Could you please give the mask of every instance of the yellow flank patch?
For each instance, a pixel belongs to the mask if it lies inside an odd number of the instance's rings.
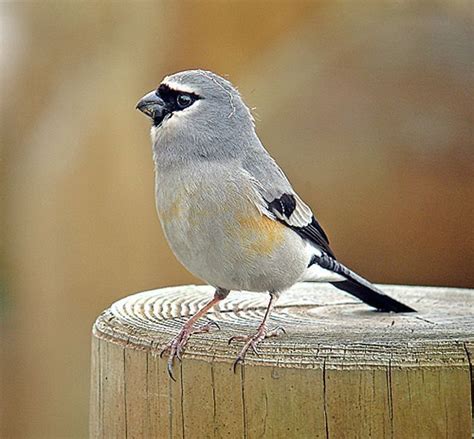
[[[241,243],[251,251],[261,255],[267,255],[272,253],[277,246],[281,244],[284,239],[284,226],[281,224],[263,215],[253,215],[249,216],[241,217],[237,219],[240,226],[240,236]]]

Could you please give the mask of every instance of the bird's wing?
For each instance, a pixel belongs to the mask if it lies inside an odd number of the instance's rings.
[[[334,257],[334,254],[329,245],[328,237],[316,219],[311,210],[301,199],[294,190],[283,172],[269,155],[265,157],[249,155],[243,163],[244,170],[250,174],[254,181],[256,189],[263,200],[260,207],[263,213],[281,222],[293,230],[306,240],[315,245],[330,256]]]
[[[341,277],[336,281],[329,281],[336,287],[347,292],[379,310],[389,312],[413,312],[414,310],[406,305],[386,295],[378,288],[337,261],[330,247],[327,236],[315,218],[310,209],[299,197],[292,188],[285,175],[269,155],[263,158],[254,151],[243,163],[244,170],[248,173],[254,184],[258,201],[257,206],[262,213],[284,224],[293,230],[306,240],[321,250],[321,254],[314,254],[309,264],[309,269],[314,265]],[[322,278],[317,275],[318,281]]]
[[[278,220],[288,226],[302,237],[321,248],[326,253],[334,257],[334,255],[329,245],[328,237],[314,216],[311,210],[301,199],[296,193],[284,193],[278,198],[274,199],[268,203],[268,208],[275,216]]]

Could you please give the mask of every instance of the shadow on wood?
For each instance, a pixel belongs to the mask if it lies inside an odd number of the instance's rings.
[[[93,438],[151,437],[156,438],[362,438],[469,438],[471,434],[472,359],[474,354],[474,292],[470,290],[420,287],[383,286],[384,291],[418,310],[416,314],[385,314],[374,311],[326,284],[298,284],[280,297],[269,324],[286,327],[287,335],[266,340],[260,345],[261,355],[250,353],[234,375],[231,366],[241,346],[226,344],[230,336],[254,332],[263,316],[268,298],[265,294],[233,293],[206,317],[219,323],[221,330],[191,337],[182,362],[175,364],[176,383],[170,380],[166,368],[166,359],[158,358],[162,346],[176,334],[183,322],[213,295],[211,287],[189,286],[167,288],[133,295],[116,302],[99,316],[93,328],[90,434]]]

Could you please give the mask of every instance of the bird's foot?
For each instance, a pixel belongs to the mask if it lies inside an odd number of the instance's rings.
[[[169,352],[167,366],[168,372],[172,380],[176,381],[173,374],[173,369],[174,359],[176,358],[180,361],[182,360],[182,356],[185,347],[191,335],[203,333],[209,333],[213,326],[220,330],[220,326],[216,322],[212,321],[198,328],[194,328],[193,322],[188,321],[184,324],[178,335],[169,342],[162,350],[160,354],[161,359],[165,353]]]
[[[243,362],[248,350],[251,348],[256,355],[260,354],[259,350],[257,349],[257,345],[266,338],[274,337],[287,333],[283,327],[279,326],[269,331],[265,325],[260,325],[257,331],[254,335],[248,336],[234,336],[229,339],[228,343],[229,345],[234,341],[244,342],[245,343],[242,349],[233,364],[234,373],[238,364]]]

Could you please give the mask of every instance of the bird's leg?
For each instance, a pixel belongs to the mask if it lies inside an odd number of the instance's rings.
[[[194,328],[195,323],[213,307],[227,296],[229,292],[228,290],[217,288],[214,295],[213,299],[211,300],[185,323],[176,337],[171,340],[171,342],[167,344],[161,352],[160,357],[162,357],[165,352],[169,351],[168,364],[168,372],[171,378],[175,380],[173,373],[173,367],[174,359],[177,358],[181,360],[183,350],[189,338],[193,334],[209,332],[212,325],[214,325],[219,328],[218,324],[214,322],[211,322],[199,328]]]
[[[234,373],[236,370],[237,365],[243,361],[248,350],[251,348],[255,354],[259,354],[257,347],[258,343],[259,343],[266,338],[278,336],[281,333],[287,333],[283,327],[277,327],[269,331],[267,325],[267,321],[278,297],[275,293],[270,293],[270,300],[265,313],[264,317],[255,334],[250,336],[235,336],[229,339],[229,345],[234,341],[240,341],[245,342],[244,346],[237,357],[233,365]]]

